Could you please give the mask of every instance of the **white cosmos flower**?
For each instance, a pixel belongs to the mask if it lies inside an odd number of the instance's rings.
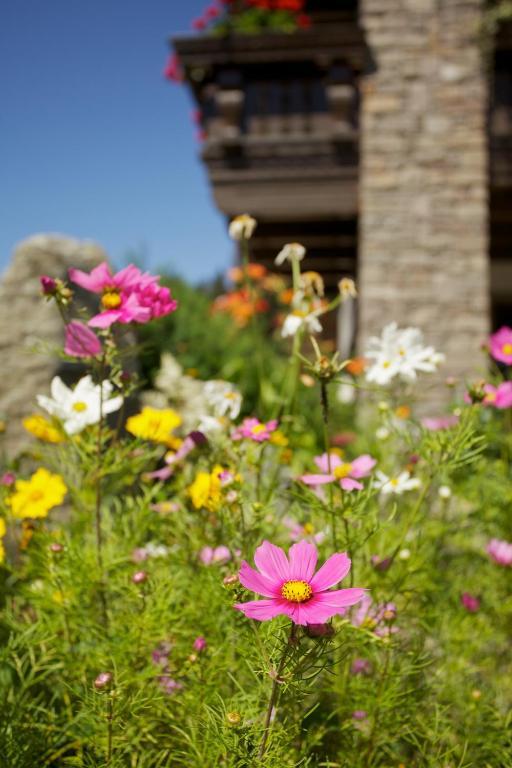
[[[294,311],[285,318],[281,331],[281,334],[283,338],[294,336],[303,326],[309,334],[318,333],[322,331],[322,326],[319,321],[317,316],[314,312],[307,314],[298,311]]]
[[[367,370],[366,377],[368,381],[381,385],[387,385],[393,378],[398,377],[410,381],[414,381],[419,371],[430,373],[435,372],[439,364],[444,361],[444,355],[437,353],[433,347],[424,345],[423,333],[418,329],[411,327],[403,329],[399,329],[396,323],[391,323],[384,328],[380,337],[373,337],[369,339],[365,357],[374,360],[373,364]]]
[[[51,383],[51,397],[37,395],[37,403],[46,411],[60,420],[66,433],[71,436],[78,433],[88,426],[100,421],[100,407],[104,415],[117,411],[122,405],[124,399],[120,396],[111,397],[113,390],[112,384],[107,380],[103,381],[101,386],[93,383],[92,377],[88,375],[79,380],[73,390],[64,384],[60,377],[54,377]],[[103,402],[101,407],[101,398],[103,394]]]
[[[229,226],[229,235],[233,240],[238,241],[250,239],[257,225],[257,221],[247,214],[243,214],[235,217],[231,222]]]
[[[382,495],[387,495],[391,494],[400,495],[406,491],[415,489],[420,486],[420,481],[416,478],[412,478],[408,471],[403,471],[397,476],[393,477],[389,477],[381,471],[377,470],[375,478],[373,482],[373,487],[381,491]]]
[[[279,266],[283,264],[287,261],[291,262],[295,261],[299,262],[305,257],[306,249],[301,243],[287,243],[282,249],[275,258],[275,264]]]
[[[196,429],[206,435],[222,431],[228,426],[229,422],[224,418],[207,415],[202,415]]]
[[[204,388],[205,399],[216,417],[227,417],[232,420],[236,419],[240,412],[242,401],[242,397],[239,391],[229,382],[221,380],[210,380],[205,383]]]

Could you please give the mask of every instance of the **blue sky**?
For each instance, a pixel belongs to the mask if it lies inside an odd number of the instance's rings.
[[[171,34],[190,30],[190,21],[201,12],[207,0],[1,0],[0,15],[0,270],[6,266],[15,242],[41,230],[97,240],[106,248],[115,264],[125,263],[131,250],[143,254],[148,268],[164,267],[194,281],[208,279],[231,263],[233,249],[226,235],[225,222],[213,204],[205,173],[198,158],[199,147],[191,119],[192,99],[184,87],[166,82],[161,74],[168,54],[167,39]]]

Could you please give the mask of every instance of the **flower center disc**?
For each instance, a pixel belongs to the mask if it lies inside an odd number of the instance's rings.
[[[103,295],[101,299],[102,306],[106,309],[116,309],[120,306],[121,302],[121,297],[117,291],[106,291]]]
[[[342,479],[348,477],[352,470],[352,465],[349,463],[344,463],[334,468],[333,472],[334,476],[338,479]]]
[[[76,401],[78,402],[73,403],[72,407],[74,411],[78,412],[82,412],[86,410],[87,410],[87,405],[85,402],[81,401]]]
[[[313,592],[309,584],[304,581],[289,581],[284,583],[281,589],[281,593],[282,597],[289,601],[299,603],[305,602],[311,598],[313,594]]]
[[[509,355],[511,355],[512,353],[512,343],[505,343],[502,350],[504,354]]]

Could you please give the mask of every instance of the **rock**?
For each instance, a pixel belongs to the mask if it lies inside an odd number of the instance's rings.
[[[74,266],[88,271],[107,258],[105,251],[93,242],[81,241],[60,235],[38,234],[23,241],[15,248],[11,262],[0,281],[0,354],[3,374],[0,380],[0,419],[6,422],[6,431],[0,438],[5,445],[7,456],[13,456],[32,440],[22,427],[21,419],[37,410],[35,396],[39,393],[47,393],[51,379],[57,372],[65,378],[69,377],[70,366],[60,360],[51,350],[63,344],[63,323],[53,302],[46,302],[41,295],[39,278],[43,273],[66,280],[68,267]]]

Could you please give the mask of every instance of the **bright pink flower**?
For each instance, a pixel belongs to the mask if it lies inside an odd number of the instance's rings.
[[[480,600],[474,596],[466,592],[462,594],[460,599],[461,603],[466,610],[471,613],[474,613],[478,611],[480,607]]]
[[[251,439],[256,442],[263,442],[269,440],[271,433],[277,429],[278,423],[275,419],[266,423],[267,424],[260,422],[257,418],[251,417],[253,418],[245,418],[241,425],[238,426],[232,433],[232,439],[237,440],[244,438]]]
[[[487,546],[486,550],[489,555],[497,564],[505,566],[512,566],[512,544],[504,540],[492,539]]]
[[[7,471],[0,478],[0,485],[2,485],[8,487],[12,485],[16,482],[16,476],[13,472]]]
[[[359,721],[367,719],[367,712],[363,710],[355,710],[352,714],[352,718]]]
[[[489,348],[491,356],[496,360],[507,364],[508,365],[512,365],[512,329],[506,326],[502,326],[497,332],[490,336],[489,341]]]
[[[202,548],[199,554],[199,558],[204,565],[219,564],[223,564],[227,562],[231,559],[231,553],[227,547],[222,545],[215,548],[208,546]]]
[[[91,319],[88,324],[90,327],[107,328],[116,322],[126,324],[131,322],[146,323],[153,319],[169,314],[177,309],[177,303],[171,298],[169,289],[158,285],[159,277],[143,273],[135,265],[130,265],[116,274],[112,274],[107,263],[103,262],[95,268],[89,274],[77,269],[69,269],[69,277],[73,282],[87,290],[101,295],[101,304],[103,311]]]
[[[42,292],[45,296],[49,296],[54,295],[57,289],[57,285],[56,280],[48,276],[44,275],[40,277],[40,278]]]
[[[357,479],[367,477],[376,464],[376,460],[366,454],[362,455],[351,462],[343,462],[337,454],[333,453],[329,454],[325,453],[320,456],[313,458],[315,462],[322,474],[307,474],[299,477],[306,485],[317,486],[337,481],[338,480],[340,485],[343,490],[350,491],[355,489],[360,490],[364,487]]]
[[[234,606],[248,617],[260,621],[269,620],[279,615],[286,615],[296,624],[304,625],[324,623],[336,614],[342,615],[347,607],[355,604],[362,599],[365,593],[364,589],[356,588],[327,591],[346,576],[350,570],[351,562],[345,553],[333,554],[316,573],[317,557],[317,548],[305,540],[291,546],[287,557],[283,550],[265,540],[255,553],[254,561],[259,571],[255,570],[244,561],[239,572],[239,580],[246,588],[263,596],[267,599],[238,604]]]
[[[195,640],[193,644],[193,649],[200,653],[204,651],[207,647],[207,643],[206,639],[202,636],[198,636]]]
[[[197,18],[192,21],[192,28],[199,31],[203,30],[206,26],[206,20],[201,17]]]
[[[163,73],[165,78],[174,82],[182,82],[184,78],[183,73],[179,59],[176,54],[171,54],[164,69]]]
[[[459,416],[455,415],[444,415],[446,416],[434,417],[426,417],[421,420],[422,426],[431,431],[437,431],[447,429],[456,426],[459,421]]]
[[[65,327],[65,345],[64,350],[66,354],[75,357],[84,358],[95,357],[103,352],[101,343],[95,334],[85,325],[79,321],[73,320]]]
[[[512,381],[506,381],[495,387],[493,385],[487,384],[484,386],[485,396],[482,402],[484,405],[500,409],[506,409],[512,407]]]

